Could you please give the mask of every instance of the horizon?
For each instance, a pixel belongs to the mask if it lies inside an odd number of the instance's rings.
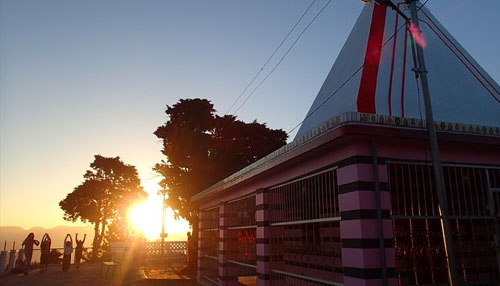
[[[152,134],[155,129],[166,122],[165,108],[183,98],[207,98],[213,102],[219,115],[229,108],[238,95],[310,2],[290,3],[284,1],[243,3],[220,1],[208,4],[200,1],[196,5],[149,1],[139,4],[128,1],[117,3],[44,1],[1,1],[0,9],[0,226],[18,226],[28,230],[35,227],[52,228],[59,226],[85,226],[89,224],[64,221],[58,203],[80,183],[94,155],[119,156],[126,163],[137,167],[142,186],[149,195],[150,206],[157,206],[161,217],[161,199],[156,194],[160,177],[150,169],[165,157],[161,154],[162,143]],[[272,128],[289,130],[303,119],[363,6],[361,1],[334,1],[304,35],[283,63],[237,114],[238,119],[248,122],[256,119]],[[499,1],[482,1],[483,5],[474,5],[474,1],[451,1],[430,1],[427,7],[497,82],[500,77],[500,59],[495,56],[500,47],[496,29],[489,21],[500,8]],[[170,214],[168,223],[178,225],[177,231],[187,232],[185,221],[176,222]],[[327,2],[319,0],[308,15],[308,20]],[[462,21],[471,16],[475,21]],[[150,232],[159,232],[160,225]]]

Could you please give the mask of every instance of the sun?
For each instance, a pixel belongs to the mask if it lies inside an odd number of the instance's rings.
[[[143,233],[147,240],[153,241],[160,238],[162,223],[162,197],[157,194],[158,187],[156,183],[151,184],[143,184],[145,190],[149,195],[148,199],[133,206],[129,209],[128,216],[128,221],[133,230]],[[167,240],[173,241],[178,240],[186,240],[186,233],[190,230],[189,223],[185,220],[182,219],[178,220],[174,219],[174,213],[169,207],[166,212],[165,231],[168,235]]]

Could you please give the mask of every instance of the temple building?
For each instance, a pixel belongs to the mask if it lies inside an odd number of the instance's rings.
[[[425,7],[420,7],[418,13],[423,39],[415,39],[403,17],[390,8],[368,1],[365,6],[293,141],[191,198],[199,209],[198,282],[207,285],[449,285],[449,274],[440,216],[440,207],[435,185],[421,90],[413,70],[413,40],[423,47],[428,71],[429,87],[438,139],[453,248],[455,271],[462,285],[500,285],[499,219],[500,215],[500,87],[474,60]],[[403,1],[397,6],[409,16],[407,5]]]

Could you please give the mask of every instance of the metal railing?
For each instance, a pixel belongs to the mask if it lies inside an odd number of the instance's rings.
[[[270,207],[270,225],[271,229],[270,242],[270,263],[272,275],[271,285],[341,285],[343,280],[342,267],[340,233],[340,213],[338,205],[338,187],[336,177],[336,168],[332,168],[282,184],[269,189]]]
[[[165,255],[174,254],[180,254],[185,255],[187,248],[187,241],[166,241],[162,243],[161,241],[156,241],[152,242],[145,242],[143,246],[143,254],[147,256],[159,256],[165,254]],[[163,246],[163,251],[161,250]]]
[[[389,188],[391,199],[391,217],[393,221],[394,245],[396,256],[396,270],[399,282],[403,285],[448,285],[447,267],[439,213],[439,209],[433,174],[431,166],[424,163],[388,162]],[[491,285],[500,282],[498,246],[498,232],[499,198],[494,186],[500,184],[500,168],[449,164],[443,166],[446,196],[448,203],[453,242],[455,246],[455,262],[460,282],[464,285]]]

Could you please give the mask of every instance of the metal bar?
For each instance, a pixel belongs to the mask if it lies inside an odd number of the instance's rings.
[[[288,182],[285,182],[275,186],[270,187],[269,190],[271,190],[287,185],[304,180],[311,177],[334,170],[338,168],[339,167],[335,166],[312,174],[302,177],[292,180]]]
[[[388,277],[387,270],[385,253],[384,234],[382,214],[381,197],[379,182],[378,161],[376,146],[376,144],[373,138],[371,138],[371,143],[373,166],[373,175],[375,187],[376,197],[377,218],[379,239],[379,249],[380,257],[382,268],[382,281],[384,286],[388,286]]]
[[[207,280],[212,283],[216,284],[220,283],[219,282],[212,279],[205,275],[203,275],[203,278]]]
[[[339,217],[332,217],[328,218],[313,219],[307,220],[301,220],[285,222],[271,223],[270,226],[281,226],[285,225],[302,224],[320,222],[325,222],[336,221],[340,221],[341,218]]]
[[[202,211],[207,212],[220,207],[218,206],[220,205],[217,205],[203,209],[199,210]]]
[[[232,230],[247,229],[251,229],[255,228],[256,230],[257,226],[258,225],[252,225],[248,226],[239,226],[231,227],[227,227],[228,230]]]
[[[334,200],[332,199],[335,195],[334,193],[334,189],[332,188],[333,184],[332,185],[334,179],[331,172],[330,171],[327,175],[327,197],[328,195],[327,204],[327,217],[330,216],[336,215],[335,204]]]
[[[479,187],[482,189],[484,185],[483,180],[481,173],[481,170],[479,170],[479,179],[480,180],[476,179],[476,169],[472,169],[474,181],[475,183],[475,188],[479,182]],[[476,200],[476,206],[481,207],[482,205],[482,209],[480,213],[484,214],[488,213],[485,211],[485,207],[484,204],[481,204],[479,198],[478,192],[476,190],[475,194]]]
[[[319,198],[321,194],[320,191],[320,181],[321,175],[320,175],[316,177],[315,176],[314,183],[315,187],[314,196],[315,194],[314,202],[313,206],[316,206],[312,208],[317,212],[315,213],[316,217],[316,218],[320,218],[320,206],[321,206]]]
[[[242,200],[247,199],[251,197],[253,197],[257,194],[254,192],[253,193],[240,197],[230,200],[226,202],[228,204],[236,202]]]
[[[301,275],[283,271],[277,270],[271,270],[271,272],[283,275],[301,279],[311,281],[328,285],[341,286],[345,285],[342,283],[335,282],[331,281],[327,281],[322,279],[315,278]]]
[[[396,214],[401,214],[400,200],[399,191],[399,179],[398,175],[397,166],[399,164],[390,164],[390,168],[389,177],[391,173],[394,172],[395,189],[394,191],[396,195],[396,209],[395,213],[394,211],[390,214],[398,213]],[[390,179],[389,179],[390,181],[392,180]],[[391,170],[392,168],[392,172]]]
[[[498,272],[500,276],[500,231],[498,218],[495,213],[495,202],[493,198],[493,192],[490,188],[491,184],[490,185],[489,170],[485,169],[487,185],[489,190],[488,193],[488,200],[490,212],[490,215],[493,216],[494,231],[495,231],[494,239],[496,254]]]
[[[233,260],[229,260],[228,258],[227,262],[230,263],[236,264],[242,266],[256,269],[257,267],[256,265],[248,264],[240,262]]]
[[[425,178],[425,170],[424,166],[420,166],[419,165],[422,176],[422,185],[423,193],[424,211],[424,215],[428,215],[427,200],[428,196],[427,195],[427,191],[426,193],[427,188]],[[432,195],[431,193],[430,195]]]
[[[445,182],[445,188],[446,194],[450,196],[451,208],[451,212],[450,210],[449,214],[457,214],[455,210],[455,191],[456,193],[457,199],[459,202],[459,189],[461,185],[463,190],[463,176],[461,176],[462,180],[461,184],[459,184],[457,172],[457,167],[451,167],[446,169],[448,172],[448,178],[449,178],[448,182]],[[451,176],[451,170],[453,170],[453,173],[455,184],[454,186],[452,185]],[[459,207],[458,214],[462,216],[462,212],[460,210],[460,205],[457,206]],[[444,166],[443,168],[443,173],[444,171]],[[464,213],[468,214],[467,212]]]
[[[432,183],[432,175],[430,166],[426,166],[428,167],[426,168],[429,180],[429,187],[431,194],[432,213],[434,216],[436,213],[436,205],[434,199],[434,194],[435,192],[434,187]]]
[[[473,164],[469,165],[464,163],[455,163],[445,162],[441,164],[444,167],[448,166],[449,167],[464,167],[477,168],[481,169],[486,168],[496,170],[500,170],[500,167],[488,165],[481,165]],[[385,160],[386,164],[405,164],[424,165],[431,166],[432,164],[433,163],[420,161],[406,160],[389,159]]]
[[[214,228],[206,228],[200,229],[203,231],[214,231],[218,230],[218,227]]]
[[[401,166],[401,175],[402,185],[403,203],[403,213],[404,215],[408,215],[407,209],[406,198],[405,182],[404,177],[404,171],[402,163]]]
[[[415,192],[414,191],[412,179],[412,175],[411,165],[408,164],[407,166],[408,174],[409,193],[410,199],[410,206],[411,214],[414,215],[415,215],[414,201],[413,197]]]
[[[390,217],[393,219],[438,219],[441,217],[439,216],[408,216],[394,215]],[[449,216],[449,219],[454,219],[477,220],[491,219],[494,217],[492,216]]]
[[[435,279],[434,266],[433,259],[431,251],[428,252],[429,263],[431,275],[431,280],[434,285],[435,283]],[[426,233],[427,245],[428,249],[432,249],[431,242],[430,243],[429,220],[427,219],[425,219]]]
[[[487,214],[488,212],[487,208],[486,207],[488,200],[488,191],[489,183],[486,177],[481,175],[480,177],[481,181],[481,185],[484,186],[486,185],[486,191],[481,193],[482,204],[481,202],[480,205],[482,205],[485,211],[484,214]],[[485,192],[486,194],[486,199],[485,196]],[[485,180],[487,181],[484,181]]]
[[[414,166],[415,178],[416,189],[417,203],[417,209],[418,215],[421,215],[422,211],[421,210],[421,191],[419,187],[419,173],[416,165],[412,165]]]

